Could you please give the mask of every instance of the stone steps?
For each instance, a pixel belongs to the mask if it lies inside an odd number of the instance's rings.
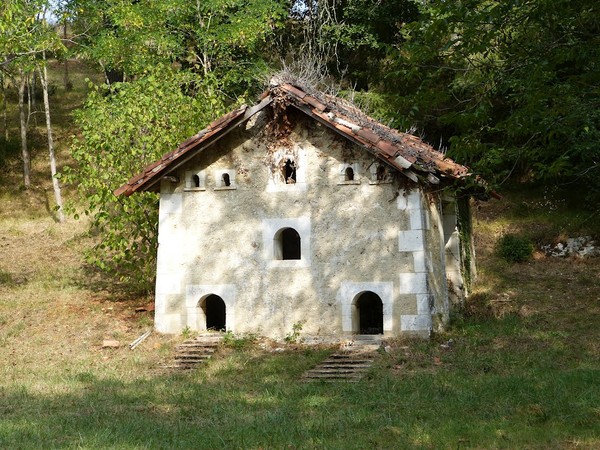
[[[371,367],[374,360],[377,355],[374,351],[367,359],[364,352],[359,353],[344,351],[344,354],[337,353],[332,355],[315,367],[305,372],[302,377],[303,381],[344,381],[355,382],[361,379]]]
[[[302,375],[302,380],[306,382],[335,382],[339,381],[352,382],[358,382],[369,370],[378,355],[377,350],[381,344],[381,339],[369,338],[365,339],[355,339],[349,347],[346,347],[331,355],[314,368],[307,371]]]
[[[188,370],[196,367],[211,358],[216,351],[222,340],[222,336],[208,335],[206,336],[199,336],[195,338],[187,340],[176,347],[173,363],[162,367],[169,369],[173,369]]]

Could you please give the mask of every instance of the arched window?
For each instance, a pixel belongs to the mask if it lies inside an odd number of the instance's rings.
[[[200,191],[205,189],[205,174],[203,170],[189,170],[185,172],[184,177],[185,181],[184,188],[185,191]]]
[[[197,188],[201,187],[200,186],[200,177],[196,174],[195,173],[192,177],[192,187]]]
[[[295,162],[290,160],[291,159],[287,159],[285,165],[283,166],[282,175],[284,176],[284,180],[286,184],[295,184],[296,182],[296,167]]]
[[[284,260],[301,260],[301,239],[299,234],[294,228],[285,228],[278,231],[275,236],[275,246],[274,244],[275,259]]]
[[[354,169],[351,167],[347,167],[345,170],[345,181],[353,181],[354,179]]]
[[[227,173],[223,173],[222,176],[222,185],[225,186],[230,186],[231,184],[230,175]]]

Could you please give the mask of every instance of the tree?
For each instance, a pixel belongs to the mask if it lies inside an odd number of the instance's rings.
[[[38,66],[38,70],[40,81],[42,86],[44,107],[45,113],[50,166],[52,182],[56,205],[58,221],[62,223],[65,221],[61,191],[59,179],[57,177],[57,169],[54,144],[51,121],[49,96],[48,91],[48,76],[46,64],[46,57],[45,52],[43,52],[41,61]]]
[[[35,72],[38,62],[38,58],[43,55],[43,63],[45,68],[45,52],[50,51],[60,51],[63,47],[55,32],[46,22],[44,18],[50,7],[50,2],[46,0],[10,0],[4,4],[0,24],[0,56],[3,61],[2,66],[3,76],[9,76],[15,79],[18,74],[19,81],[18,86],[21,143],[23,166],[23,179],[25,188],[29,188],[31,183],[30,176],[30,155],[27,140],[27,132],[29,121],[29,115],[25,111],[25,101],[26,89],[30,75]],[[48,128],[48,140],[51,158],[51,166],[55,165],[51,129]],[[56,171],[52,169],[53,183],[56,198],[60,200],[60,187],[54,177]],[[47,126],[51,127],[49,105],[46,105]],[[32,98],[31,87],[27,92],[29,103]]]
[[[7,110],[7,85],[6,87],[7,76],[0,70],[0,80],[2,91],[2,108],[3,124],[4,140],[7,142],[9,139],[8,121]]]
[[[453,156],[472,165],[489,179],[501,181],[512,175],[521,179],[576,181],[600,192],[600,150],[597,143],[600,132],[600,69],[600,5],[592,0],[548,0],[504,1],[463,0],[454,2],[422,2],[420,19],[402,27],[401,31],[408,41],[398,47],[380,91],[385,96],[386,114],[395,113],[408,119],[394,124],[405,127],[414,122],[426,132],[432,141],[441,142]],[[386,89],[386,86],[403,86],[402,91]]]
[[[148,68],[158,64],[166,64],[173,61],[181,51],[181,38],[170,29],[168,24],[172,21],[176,21],[177,2],[157,2],[145,0],[135,1],[113,0],[66,0],[62,6],[63,15],[71,19],[75,34],[73,40],[77,54],[85,59],[99,65],[105,73],[107,84],[124,81],[144,73]]]
[[[256,87],[257,72],[265,70],[264,60],[269,57],[269,52],[265,51],[266,41],[283,22],[287,13],[287,2],[282,0],[174,0],[167,2],[159,2],[148,0],[129,1],[123,0],[71,0],[66,2],[65,9],[73,20],[79,54],[85,58],[100,65],[106,74],[107,83],[130,80],[142,75],[155,65],[175,63],[202,76],[212,75],[219,79],[224,93],[234,98]]]
[[[402,42],[403,38],[399,31],[399,25],[416,20],[420,14],[416,5],[412,0],[391,0],[384,2],[375,2],[368,0],[315,0],[294,2],[291,19],[297,23],[301,29],[300,33],[296,32],[295,45],[323,60],[329,67],[331,74],[339,79],[346,78],[345,84],[357,91],[368,91],[379,84],[386,67],[386,56],[394,47]]]
[[[210,79],[199,81],[195,75],[184,71],[176,71],[169,67],[159,66],[150,73],[128,83],[117,83],[109,87],[90,84],[91,90],[85,105],[76,115],[76,124],[80,130],[71,147],[76,166],[66,169],[62,176],[66,181],[77,185],[84,198],[86,214],[92,218],[92,228],[99,232],[99,242],[88,255],[88,261],[107,272],[117,275],[140,289],[150,289],[154,278],[157,235],[157,196],[151,193],[141,194],[130,197],[114,196],[113,191],[164,153],[175,148],[182,141],[195,133],[216,116],[225,112],[222,100],[210,93],[215,91]]]
[[[92,217],[92,226],[100,232],[100,242],[88,256],[90,261],[102,269],[134,282],[141,288],[149,288],[153,279],[156,249],[157,197],[151,194],[137,195],[130,198],[116,198],[111,192],[147,165],[223,113],[225,109],[255,95],[268,54],[265,50],[267,37],[273,33],[286,13],[286,2],[274,0],[174,0],[169,2],[113,0],[72,0],[65,3],[65,12],[74,20],[75,42],[81,56],[98,64],[106,73],[106,84],[93,87],[85,106],[77,115],[76,125],[81,129],[71,148],[77,165],[65,171],[64,180],[77,184],[85,198],[85,213]]]
[[[26,189],[30,188],[31,183],[30,178],[30,155],[27,138],[27,132],[29,120],[29,114],[25,115],[25,107],[24,102],[25,94],[25,90],[27,83],[27,74],[23,69],[19,69],[19,75],[18,98],[20,125],[21,149],[21,153],[23,164],[23,184]]]
[[[224,95],[232,97],[245,96],[262,88],[261,76],[268,71],[268,64],[272,57],[272,47],[267,40],[274,38],[278,29],[282,28],[288,13],[288,2],[279,0],[198,0],[191,2],[185,1],[180,5],[183,19],[177,28],[177,32],[184,36],[184,44],[187,50],[182,56],[182,62],[193,70],[205,76],[211,73],[220,83]]]

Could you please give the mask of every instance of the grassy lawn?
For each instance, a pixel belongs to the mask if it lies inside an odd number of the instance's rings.
[[[391,342],[389,352],[384,352],[367,378],[358,383],[301,383],[298,376],[324,358],[330,349],[289,345],[276,352],[257,340],[239,348],[223,348],[206,366],[186,373],[171,373],[158,368],[171,357],[174,346],[185,338],[153,334],[132,352],[127,345],[152,325],[151,311],[135,311],[153,300],[115,289],[108,280],[88,272],[80,252],[93,242],[84,221],[70,220],[62,226],[53,221],[48,211],[49,172],[43,143],[34,149],[34,189],[26,193],[19,189],[19,160],[9,160],[0,179],[0,364],[0,448],[161,449],[165,448],[338,449],[404,448],[445,449],[473,448],[600,449],[600,259],[551,259],[537,252],[531,261],[512,265],[496,257],[493,249],[499,237],[508,232],[524,233],[536,241],[597,232],[598,213],[568,210],[563,202],[549,209],[542,194],[508,193],[506,200],[489,202],[477,208],[474,225],[480,277],[466,306],[455,313],[448,331],[427,341],[405,339]],[[64,93],[65,103],[58,102],[57,131],[61,161],[68,161],[69,112],[86,88],[82,80],[71,94]],[[104,338],[121,341],[120,348],[102,348]],[[73,80],[81,79],[88,69],[79,67],[80,77],[72,67]]]

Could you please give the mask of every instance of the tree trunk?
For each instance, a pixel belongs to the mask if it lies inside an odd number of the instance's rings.
[[[73,86],[70,80],[68,64],[68,53],[66,53],[64,61],[64,65],[63,82],[65,91],[71,91]],[[67,34],[67,21],[66,16],[63,20],[63,38],[66,46]]]
[[[36,76],[34,71],[28,79],[28,87],[27,91],[28,95],[28,123],[32,116],[34,120],[34,126],[37,127],[38,123],[37,124],[36,105]]]
[[[52,132],[48,91],[48,82],[46,62],[45,53],[43,53],[42,67],[38,66],[38,72],[43,92],[43,97],[45,112],[47,132],[50,163],[52,182],[57,210],[57,217],[59,222],[63,223],[65,219],[63,209],[61,191],[59,181],[56,175],[56,162]]]
[[[2,92],[3,102],[2,106],[3,116],[3,121],[4,135],[5,141],[9,141],[9,136],[7,116],[7,104],[6,93],[7,95],[5,80],[6,82],[6,78],[3,74],[1,77],[2,85]]]
[[[22,151],[23,169],[24,187],[29,190],[30,184],[30,155],[27,143],[27,122],[25,112],[25,103],[24,105],[25,90],[27,78],[25,73],[21,69],[20,74],[20,79],[18,91],[18,97],[20,117],[21,147]]]

